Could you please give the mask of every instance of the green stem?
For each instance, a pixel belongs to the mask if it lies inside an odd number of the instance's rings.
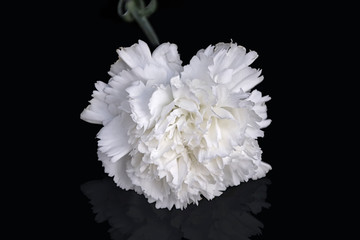
[[[157,4],[157,0],[152,0],[146,7],[143,0],[119,0],[118,9],[118,14],[126,21],[130,22],[136,19],[136,21],[149,40],[152,45],[157,46],[159,45],[159,41],[157,36],[155,32],[147,18],[149,16],[156,10]],[[124,13],[123,9],[123,5],[124,1],[126,10]]]
[[[154,30],[149,22],[145,16],[141,16],[139,13],[136,5],[135,2],[131,1],[130,1],[126,3],[126,7],[129,12],[135,19],[149,40],[154,46],[158,46],[159,45],[159,41],[157,36]]]

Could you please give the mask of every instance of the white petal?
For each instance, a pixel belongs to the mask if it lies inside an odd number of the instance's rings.
[[[165,180],[166,179],[152,179],[148,177],[144,177],[146,178],[139,178],[133,181],[137,181],[137,185],[141,188],[145,195],[148,195],[148,197],[155,199],[153,200],[158,200],[163,201],[163,199],[167,197],[170,193],[170,188],[168,184]]]
[[[234,117],[231,112],[228,111],[223,108],[217,107],[213,107],[212,110],[219,118],[224,119],[230,119],[234,120]]]
[[[137,79],[142,81],[142,82],[148,86],[160,86],[161,84],[166,85],[168,85],[171,77],[173,77],[173,74],[168,73],[166,69],[158,67],[159,66],[147,64],[144,68],[133,68],[132,73],[136,75]]]
[[[190,64],[185,66],[183,71],[181,74],[181,78],[185,80],[200,79],[205,83],[213,82],[212,76],[210,76],[208,67],[211,63],[212,65],[212,58],[204,55],[202,52],[200,52],[190,60]]]
[[[247,98],[249,94],[245,93],[241,91],[236,93],[226,87],[226,85],[221,85],[223,84],[216,86],[213,91],[214,91],[217,99],[216,106],[221,107],[225,107],[236,108],[239,106],[239,102],[242,100]]]
[[[220,73],[215,75],[214,79],[216,83],[220,83],[224,84],[228,83],[232,81],[232,78],[234,74],[234,70],[232,69],[226,69]]]
[[[170,163],[166,166],[168,170],[172,175],[173,179],[172,182],[175,186],[175,188],[179,188],[182,184],[187,174],[187,166],[183,158],[182,157],[178,157],[169,162]]]
[[[265,177],[265,175],[273,168],[270,165],[264,162],[260,162],[255,174],[255,175],[251,178],[255,180],[260,178]]]
[[[249,100],[255,103],[253,109],[256,114],[262,118],[263,119],[259,122],[258,123],[260,127],[260,128],[264,128],[268,126],[271,122],[271,120],[267,119],[266,121],[267,115],[267,108],[265,103],[271,99],[269,96],[264,96],[263,98],[261,92],[254,90],[249,97]]]
[[[232,81],[227,83],[226,86],[227,84],[228,89],[234,91],[232,92],[236,92],[234,89],[236,86],[240,84],[243,80],[244,79],[249,76],[258,72],[258,70],[250,67],[245,67],[239,71],[233,73],[235,74],[232,77]],[[239,91],[240,87],[237,87],[237,91]]]
[[[178,99],[175,103],[177,107],[178,105],[178,107],[186,110],[190,112],[197,112],[198,110],[198,105],[193,101],[188,99],[182,98],[180,99]]]
[[[129,153],[132,148],[128,141],[128,130],[135,126],[130,117],[125,112],[113,119],[106,125],[102,128],[98,134],[99,141],[98,142],[99,146],[99,150],[111,157],[111,161],[116,162],[124,156]]]
[[[178,73],[182,71],[181,61],[180,56],[177,50],[177,46],[174,44],[167,43],[163,43],[155,49],[152,55],[155,62],[160,65],[165,67],[165,66],[173,71]]]
[[[112,162],[111,159],[106,154],[100,151],[98,151],[98,157],[101,162],[102,160],[102,163],[106,173],[111,177],[114,177],[114,180],[117,185],[126,190],[132,189],[133,187],[131,180],[127,174],[126,170],[126,166],[129,161],[130,161],[131,157],[128,155],[126,155],[119,160],[120,161]]]
[[[108,73],[111,77],[113,77],[117,75],[124,70],[128,70],[129,68],[129,67],[122,59],[118,59],[115,63],[111,65],[110,70]]]
[[[174,100],[172,96],[171,88],[168,84],[168,86],[162,86],[158,87],[156,91],[155,90],[151,97],[148,105],[152,119],[157,121],[161,116],[163,108],[167,106]]]
[[[91,101],[90,99],[90,104],[86,109],[85,108],[81,114],[80,118],[90,123],[101,124],[105,121],[105,122],[114,117],[114,115],[110,113],[108,109],[108,105],[105,100],[107,94],[103,90],[108,86],[107,84],[100,81],[98,81],[95,85],[95,86],[97,90],[94,91],[92,95],[93,99]]]
[[[258,123],[260,127],[261,128],[265,128],[269,126],[271,124],[272,120],[268,119],[266,120],[264,120]]]
[[[264,136],[264,132],[261,130],[257,128],[251,127],[247,127],[246,132],[247,135],[252,138],[255,139],[259,137],[263,137]]]
[[[141,81],[140,81],[126,89],[129,95],[129,101],[131,109],[132,114],[131,115],[133,121],[137,123],[137,128],[144,128],[144,132],[149,126],[150,128],[150,120],[151,116],[149,107],[148,105],[152,95],[155,90],[154,88],[145,86]]]
[[[128,102],[128,93],[124,90],[128,87],[133,83],[129,77],[128,73],[123,72],[120,76],[114,76],[109,83],[110,87],[105,90],[108,95],[106,97],[106,101],[109,105],[109,111],[111,111],[114,115],[118,115],[123,111],[130,113],[130,106]]]
[[[231,88],[233,92],[239,92],[240,90],[244,90],[242,91],[246,92],[250,90],[264,79],[263,76],[259,76],[261,75],[261,71],[249,68],[243,71],[245,72],[246,70],[246,74],[241,74],[244,72],[239,72],[236,77],[232,78],[234,79],[234,84],[232,84]]]
[[[123,61],[131,68],[139,67],[143,67],[147,64],[151,62],[151,53],[149,48],[147,44],[143,41],[139,40],[138,44],[135,44],[130,47],[117,50],[119,57]]]
[[[255,51],[251,51],[249,52],[245,55],[244,64],[244,65],[248,66],[254,62],[258,57],[258,55]]]
[[[245,61],[244,63],[246,50],[244,47],[238,46],[235,44],[231,44],[221,43],[216,45],[215,50],[213,54],[213,63],[209,68],[211,72],[211,74],[216,75],[226,70],[227,69],[232,69],[233,71],[237,71],[245,66],[247,66]]]

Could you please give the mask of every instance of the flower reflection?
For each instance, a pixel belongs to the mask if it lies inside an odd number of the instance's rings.
[[[132,191],[125,191],[117,187],[109,177],[101,180],[96,180],[85,183],[81,187],[82,192],[88,197],[96,215],[95,220],[98,222],[108,221],[111,227],[109,232],[113,240],[128,239],[136,240],[153,239],[169,239],[173,240],[188,239],[249,239],[250,236],[260,234],[263,225],[254,215],[259,213],[263,208],[267,208],[271,205],[266,202],[267,187],[270,183],[269,179],[265,178],[240,184],[239,186],[230,188],[219,197],[209,201],[202,201],[198,206],[194,205],[188,206],[185,210],[173,209],[170,211],[166,209],[156,209],[154,204],[149,204],[143,195],[139,195]]]

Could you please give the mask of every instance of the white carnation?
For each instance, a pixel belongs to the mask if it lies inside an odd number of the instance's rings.
[[[176,44],[163,43],[152,52],[144,41],[130,47],[118,50],[119,60],[111,66],[109,73],[111,77],[108,83],[98,82],[89,106],[82,112],[81,117],[85,121],[104,125],[98,134],[98,155],[107,173],[113,177],[117,185],[125,190],[132,189],[146,197],[150,203],[155,202],[157,208],[184,208],[191,203],[197,203],[203,197],[210,199],[220,195],[229,186],[238,185],[242,182],[263,177],[271,169],[270,165],[261,161],[261,150],[256,139],[263,136],[262,129],[270,124],[267,115],[265,102],[269,100],[270,96],[262,96],[261,92],[252,89],[263,80],[261,72],[248,66],[258,57],[254,50],[247,53],[246,49],[234,43],[221,43],[199,51],[186,66],[182,67]]]

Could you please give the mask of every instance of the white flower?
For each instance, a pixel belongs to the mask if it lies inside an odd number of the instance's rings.
[[[261,92],[252,89],[263,80],[261,72],[248,66],[258,57],[254,51],[246,52],[246,49],[234,43],[221,43],[199,51],[186,66],[182,67],[176,44],[163,43],[151,53],[146,43],[140,41],[131,47],[118,50],[119,60],[111,66],[109,73],[111,77],[108,83],[98,82],[89,106],[82,112],[81,117],[85,121],[104,125],[98,134],[98,155],[106,171],[114,180],[119,187],[127,190],[132,189],[146,197],[150,203],[156,202],[156,208],[184,208],[191,203],[197,203],[203,197],[210,199],[220,195],[229,186],[238,185],[242,182],[263,177],[271,169],[270,165],[261,161],[261,150],[256,139],[263,136],[262,129],[270,124],[267,115],[265,102],[269,100],[270,96],[262,96]]]

